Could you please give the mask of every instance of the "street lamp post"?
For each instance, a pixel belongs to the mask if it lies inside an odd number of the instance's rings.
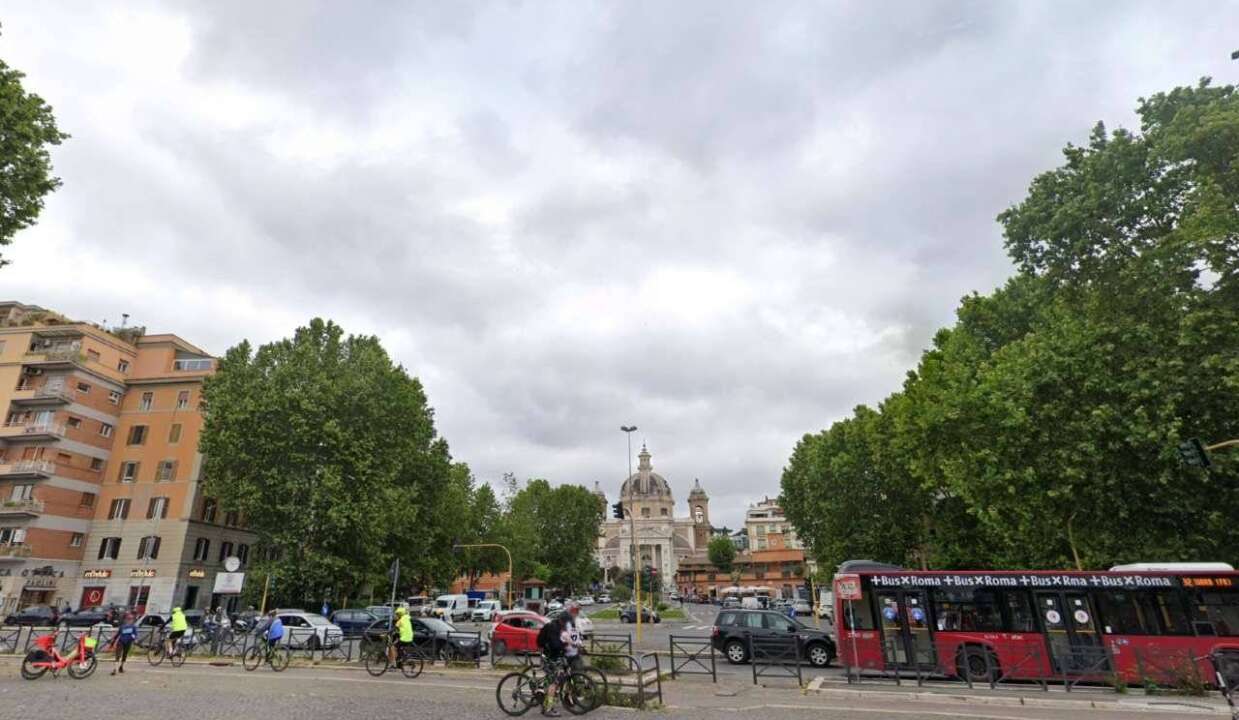
[[[512,601],[512,587],[514,583],[513,565],[511,552],[504,545],[492,543],[482,543],[480,544],[454,544],[452,549],[487,548],[498,548],[504,550],[508,558],[509,572],[509,577],[507,587],[508,610],[514,609]]]
[[[634,581],[636,639],[639,644],[641,638],[641,613],[640,554],[636,533],[635,518],[635,508],[629,506],[627,510],[629,516],[630,528],[631,563]],[[631,434],[638,429],[636,425],[631,426],[621,426],[621,430],[626,434],[628,451],[627,456],[628,473],[626,480],[632,478],[631,453]]]

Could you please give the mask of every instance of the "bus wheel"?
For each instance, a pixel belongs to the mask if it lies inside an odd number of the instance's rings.
[[[961,679],[965,679],[973,683],[983,683],[988,684],[997,680],[1001,675],[997,658],[989,649],[979,646],[962,646],[958,654],[956,664],[957,673]]]

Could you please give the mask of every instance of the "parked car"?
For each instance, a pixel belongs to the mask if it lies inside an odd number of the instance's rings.
[[[740,599],[735,597],[725,597],[721,602],[721,607],[725,609],[729,609],[736,608],[740,607]]]
[[[345,635],[341,627],[320,614],[296,610],[277,610],[277,616],[285,626],[289,647],[311,650],[332,649],[340,646]]]
[[[99,624],[105,624],[114,626],[119,625],[119,621],[123,614],[123,608],[119,610],[110,606],[99,606],[82,609],[71,613],[63,614],[59,620],[59,624],[69,627],[92,627]]]
[[[489,642],[471,633],[462,633],[454,626],[447,622],[437,618],[412,618],[415,645],[428,657],[440,660],[459,659],[472,660],[490,652]],[[365,640],[370,643],[384,643],[388,629],[385,621],[378,621],[365,631]]]
[[[585,639],[589,639],[593,637],[594,631],[594,626],[592,620],[583,614],[578,614],[576,618],[576,623],[579,634]],[[554,619],[568,612],[567,610],[559,610],[547,613],[547,619]]]
[[[612,599],[609,593],[602,593],[597,597],[597,602],[601,604],[608,604],[612,602]]]
[[[592,606],[595,602],[594,597],[586,595],[578,599],[577,603],[581,606]]]
[[[4,620],[4,625],[55,626],[59,623],[59,612],[53,607],[42,605],[36,605],[27,607],[9,615]]]
[[[546,609],[548,613],[563,609],[564,605],[561,599],[551,599],[547,604]]]
[[[657,612],[648,606],[642,604],[641,613],[641,621],[644,623],[660,623],[661,620]],[[619,617],[621,623],[636,623],[636,610],[634,605],[629,604],[621,610]]]
[[[378,619],[373,613],[363,609],[341,609],[332,613],[329,620],[340,628],[346,636],[355,636],[360,634]]]
[[[548,618],[526,611],[516,611],[496,615],[494,625],[488,633],[495,656],[538,652],[536,638],[539,630],[548,622]]]
[[[432,616],[447,621],[451,621],[459,619],[468,619],[471,613],[468,596],[463,594],[447,594],[436,598]]]
[[[406,599],[406,603],[408,607],[409,614],[413,616],[427,616],[433,607],[433,600],[426,596],[411,596]]]
[[[387,605],[375,605],[371,606],[368,606],[365,610],[375,616],[376,619],[384,621],[386,623],[393,615],[393,608]]]
[[[712,641],[715,649],[723,653],[730,663],[739,664],[749,661],[748,637],[799,637],[803,658],[815,667],[827,667],[837,655],[836,643],[827,634],[774,611],[738,609],[721,611],[717,617],[712,632]]]
[[[810,602],[806,600],[800,599],[793,602],[792,604],[798,617],[808,617],[813,615],[813,608]]]
[[[491,622],[494,618],[495,614],[502,612],[502,606],[500,601],[496,600],[480,600],[473,609],[471,615],[472,622]]]

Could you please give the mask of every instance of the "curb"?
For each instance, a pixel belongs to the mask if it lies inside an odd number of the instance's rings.
[[[882,690],[850,690],[816,687],[806,688],[806,694],[854,699],[875,698],[890,700],[902,700],[946,704],[963,704],[1008,707],[1026,707],[1052,709],[1093,710],[1128,712],[1185,712],[1199,714],[1231,715],[1228,706],[1193,702],[1187,699],[1175,701],[1127,700],[1096,700],[1018,696],[991,696],[927,692],[894,692]]]

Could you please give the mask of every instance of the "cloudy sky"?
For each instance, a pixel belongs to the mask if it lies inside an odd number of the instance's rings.
[[[268,342],[318,314],[382,339],[394,356],[424,381],[454,454],[490,482],[507,472],[604,487],[613,497],[627,462],[621,423],[634,423],[681,500],[697,476],[713,497],[713,520],[735,525],[748,502],[777,493],[780,472],[797,438],[891,392],[965,292],[990,290],[1012,272],[994,218],[1096,121],[1132,125],[1135,98],[1207,75],[1233,83],[1239,70],[1228,54],[1239,47],[1239,6],[1234,2],[482,2],[9,2],[1,12],[0,58],[24,71],[72,137],[53,156],[65,186],[49,200],[39,226],[20,234],[0,275],[0,296],[51,307],[83,320],[118,322],[122,313],[153,331],[173,331],[217,354],[243,338]]]

